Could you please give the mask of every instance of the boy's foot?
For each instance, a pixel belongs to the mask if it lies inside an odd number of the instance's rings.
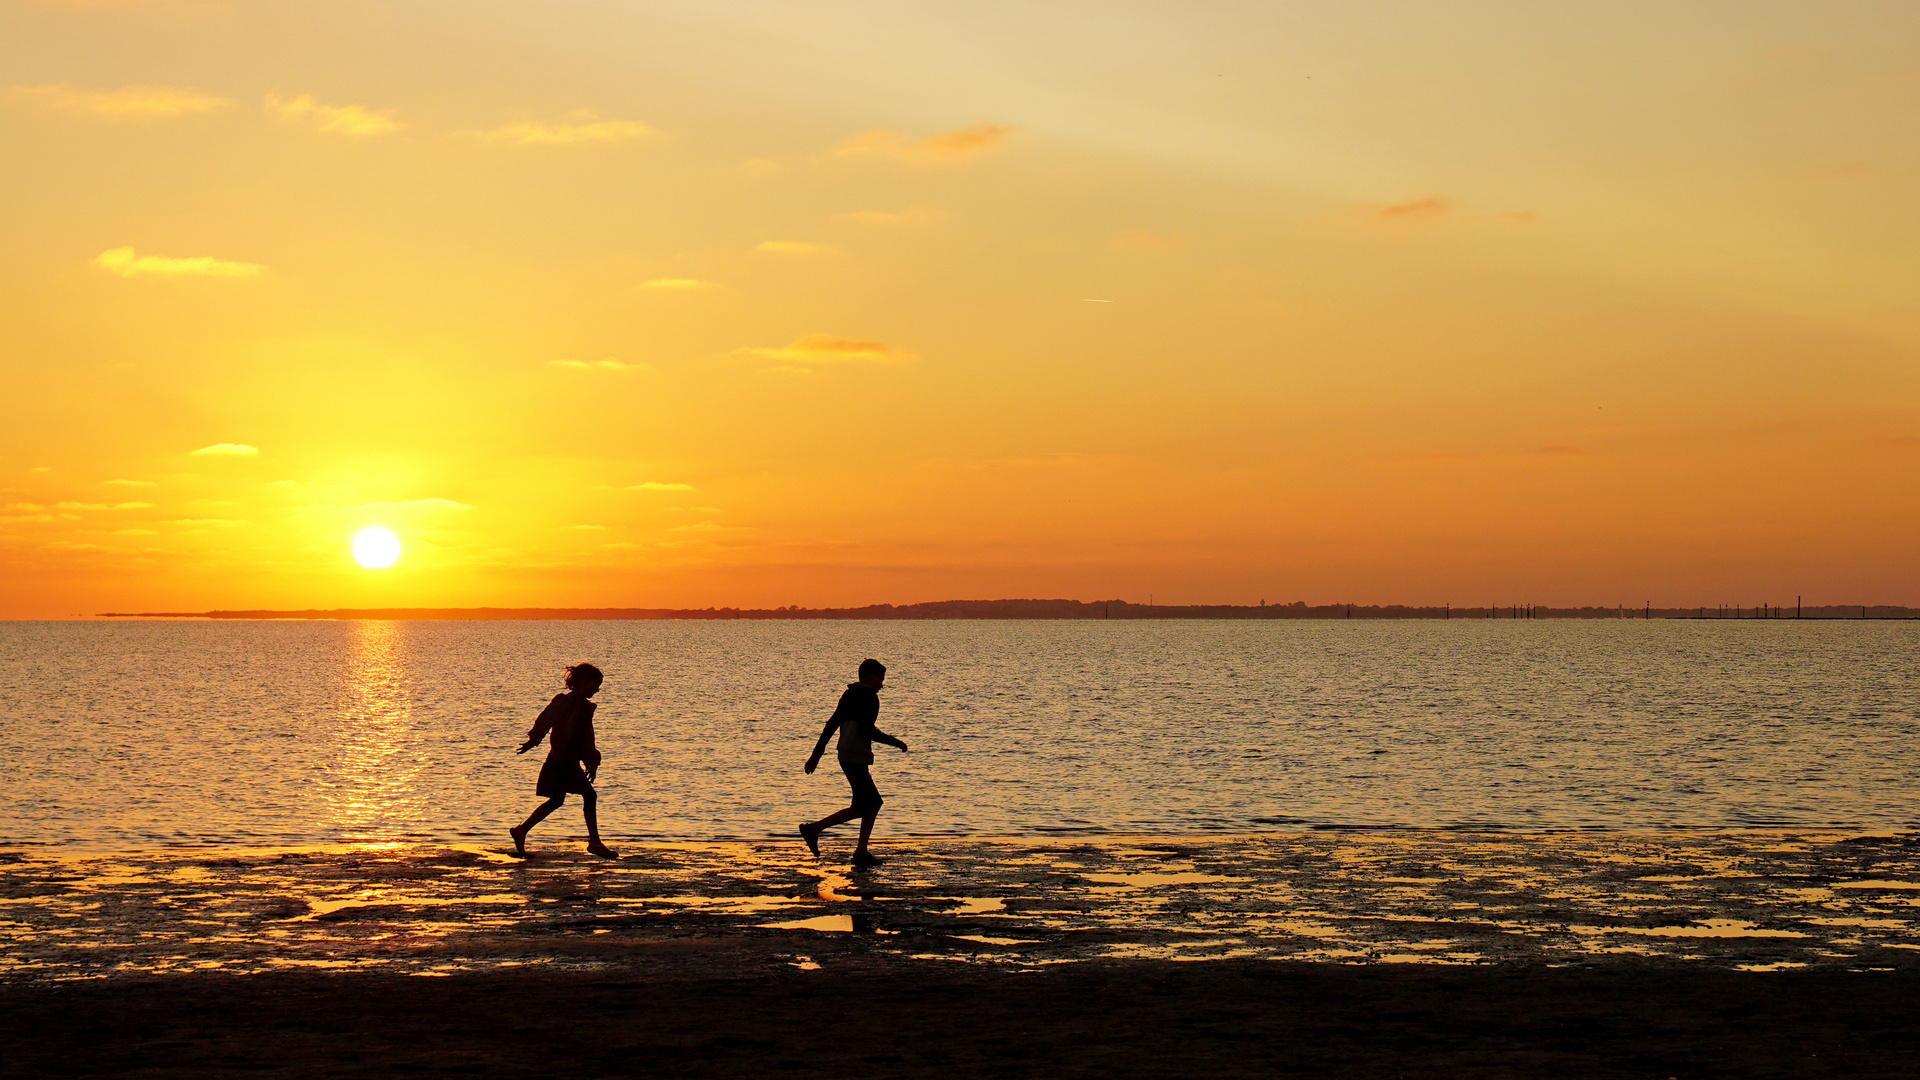
[[[810,823],[801,823],[798,827],[799,833],[812,854],[817,857],[819,856],[818,838],[821,832]]]
[[[876,856],[865,850],[859,850],[853,856],[851,862],[853,868],[863,868],[876,866],[884,862],[883,858]]]
[[[509,831],[514,843],[514,855],[525,858],[527,854],[524,845],[527,831],[521,827],[512,827]]]
[[[596,842],[588,844],[587,849],[590,853],[605,858],[612,859],[616,859],[620,856],[613,850],[608,847],[603,843]]]

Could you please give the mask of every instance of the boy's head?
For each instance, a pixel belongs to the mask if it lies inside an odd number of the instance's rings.
[[[603,673],[592,663],[581,663],[566,667],[565,685],[572,690],[590,696],[598,689],[603,680]]]
[[[877,688],[883,684],[886,671],[885,665],[875,659],[869,658],[862,661],[858,669],[858,678],[860,682]]]

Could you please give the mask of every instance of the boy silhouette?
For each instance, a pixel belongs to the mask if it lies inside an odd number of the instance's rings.
[[[812,853],[819,856],[818,838],[824,830],[857,817],[862,819],[857,849],[852,858],[852,867],[861,868],[879,864],[883,860],[869,853],[868,843],[883,800],[869,772],[873,759],[871,744],[875,740],[907,752],[907,743],[879,730],[875,725],[879,708],[878,692],[884,684],[886,667],[870,657],[858,665],[858,681],[847,686],[804,767],[807,774],[813,774],[834,731],[840,731],[836,757],[852,791],[852,805],[818,821],[799,824],[798,831]]]

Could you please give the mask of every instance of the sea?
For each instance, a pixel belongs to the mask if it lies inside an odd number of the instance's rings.
[[[1920,819],[1920,622],[1712,620],[1191,621],[202,621],[0,622],[0,843],[98,850],[384,842],[499,842],[537,801],[532,791],[544,751],[513,753],[570,662],[591,661],[607,672],[597,717],[601,825],[611,841],[706,841],[778,837],[848,801],[831,749],[814,776],[801,768],[840,692],[866,656],[889,665],[879,727],[909,743],[908,754],[877,745],[874,775],[886,798],[879,837],[1191,834],[1315,829],[1592,830],[1912,829]],[[547,843],[583,832],[571,805],[534,834]]]

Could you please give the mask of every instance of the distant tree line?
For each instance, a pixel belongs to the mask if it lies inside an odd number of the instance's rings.
[[[392,608],[103,613],[101,617],[326,620],[633,620],[1084,619],[1684,619],[1910,619],[1920,617],[1920,609],[1889,605],[1673,607],[1552,607],[1521,604],[1487,607],[1333,604],[1183,605],[1138,604],[1123,600],[1097,601],[1011,599],[1003,600],[954,600],[905,605],[884,604],[845,608],[538,608]]]

